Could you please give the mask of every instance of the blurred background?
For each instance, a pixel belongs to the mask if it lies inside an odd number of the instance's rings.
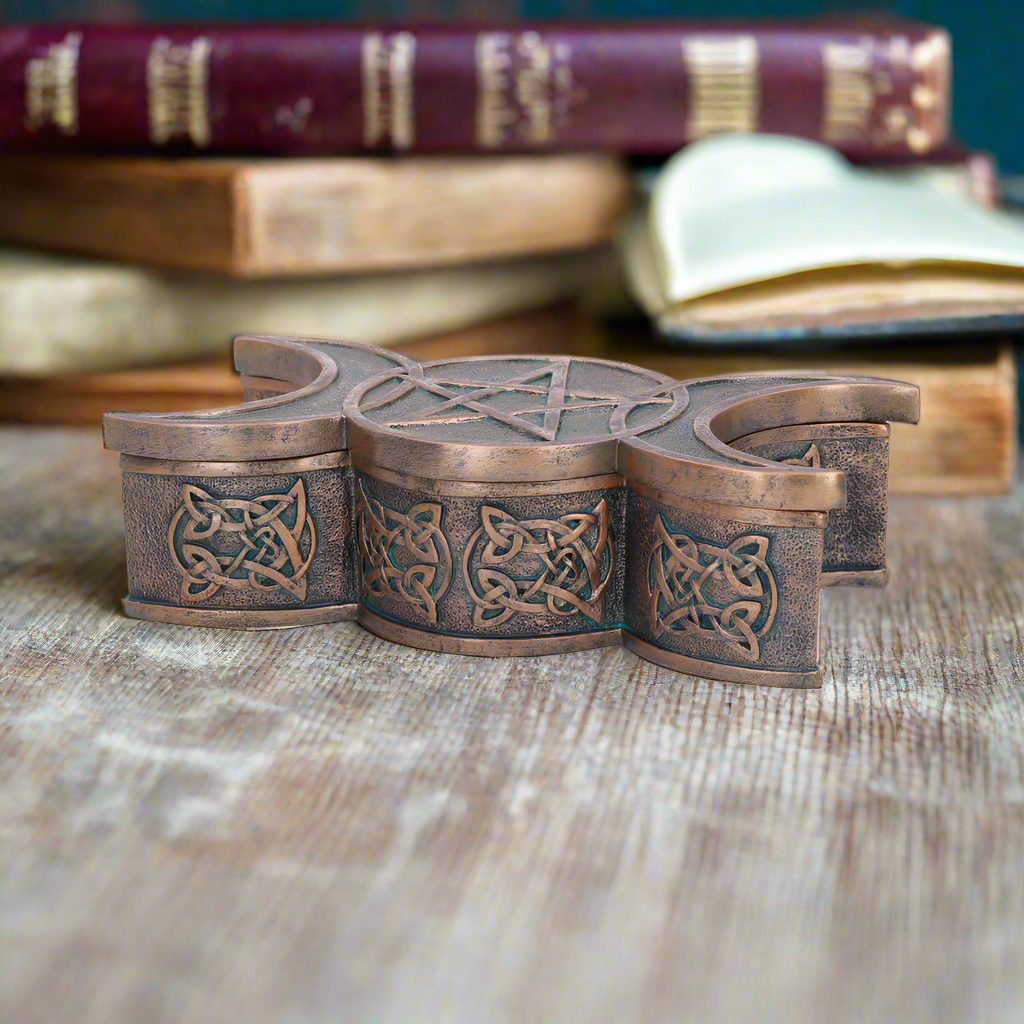
[[[19,422],[97,424],[105,408],[168,410],[234,404],[242,395],[227,356],[232,335],[281,332],[391,345],[415,357],[560,351],[629,360],[680,378],[803,366],[910,380],[922,387],[922,425],[894,427],[891,488],[914,493],[999,493],[1013,486],[1019,466],[1021,331],[1024,315],[1024,266],[1024,3],[948,0],[826,4],[817,0],[386,0],[0,0],[0,32],[11,32],[0,52],[0,155],[0,220],[0,418]],[[794,349],[783,329],[736,350],[669,325],[631,268],[644,244],[629,231],[644,220],[665,162],[685,141],[759,129],[833,145],[869,176],[968,199],[985,211],[996,234],[1013,222],[1006,287],[1019,290],[1016,327],[975,337],[937,326],[911,338],[880,333]],[[402,25],[438,22],[511,28],[523,20],[594,21],[617,32],[614,60],[581,34],[562,52],[554,35],[537,50],[519,40],[491,82],[499,144],[480,143],[487,92],[471,35],[455,48],[403,50]],[[845,22],[843,41],[820,28],[759,58],[761,120],[744,122],[743,40],[727,19]],[[343,43],[278,39],[235,46],[224,34],[233,26],[307,21],[370,25]],[[632,38],[630,24],[671,16],[721,23],[681,61],[677,36]],[[69,33],[61,22],[138,26],[134,42]],[[926,26],[944,29],[952,40],[951,92],[941,72],[945,59]],[[829,133],[827,108],[860,122],[851,135]],[[862,66],[855,25],[877,25]],[[184,24],[221,22],[221,45]],[[687,224],[654,225],[654,248]],[[530,136],[553,111],[556,128],[539,144]],[[886,22],[895,16],[924,23],[923,35]],[[166,39],[144,30],[151,21],[171,25]],[[412,144],[403,141],[403,116],[412,110]],[[21,36],[18,22],[53,33]],[[822,324],[802,323],[805,343]]]

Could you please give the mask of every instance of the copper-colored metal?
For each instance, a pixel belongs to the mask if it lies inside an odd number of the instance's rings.
[[[123,607],[130,617],[156,622],[246,630],[287,629],[303,625],[310,625],[357,619],[359,612],[359,604],[326,605],[309,608],[259,610],[243,609],[179,607],[124,598]]]
[[[122,453],[130,615],[159,621],[242,628],[273,628],[354,618],[379,636],[426,649],[486,655],[545,654],[623,643],[647,659],[687,672],[725,680],[796,687],[820,684],[818,609],[823,585],[883,585],[889,420],[917,420],[918,388],[903,383],[811,373],[753,374],[682,382],[626,364],[572,357],[486,357],[418,363],[383,349],[318,340],[242,338],[234,352],[250,400],[238,408],[179,414],[107,414],[105,444]]]

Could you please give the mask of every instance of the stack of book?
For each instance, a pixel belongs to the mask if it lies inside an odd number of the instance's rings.
[[[225,369],[232,336],[243,333],[329,337],[402,347],[416,355],[546,348],[569,344],[565,308],[603,268],[607,246],[630,196],[631,178],[622,156],[613,150],[477,153],[472,139],[445,137],[448,125],[463,129],[458,108],[475,75],[472,43],[447,61],[448,33],[425,36],[418,50],[413,35],[344,28],[81,26],[0,26],[0,246],[0,364],[7,417],[94,420],[96,404],[146,404],[153,393],[178,394],[191,375],[200,404],[242,394]],[[194,373],[178,364],[162,375],[153,365],[213,358]]]
[[[0,245],[0,415],[25,421],[95,422],[106,407],[161,409],[229,404],[242,396],[225,356],[231,336],[247,332],[332,337],[397,346],[422,358],[501,352],[591,352],[650,365],[679,377],[823,360],[747,349],[700,353],[662,347],[654,336],[601,339],[577,303],[602,312],[615,308],[621,286],[609,270],[609,248],[651,167],[693,141],[724,133],[769,133],[819,140],[879,176],[918,182],[989,206],[997,202],[995,168],[989,157],[958,148],[949,135],[950,41],[943,30],[912,22],[854,19],[783,24],[657,22],[443,27],[50,25],[0,26]],[[866,346],[858,357],[862,370],[922,383],[924,417],[905,453],[989,429],[992,444],[970,447],[975,464],[938,459],[913,478],[913,489],[990,489],[1005,486],[1014,463],[1013,367],[1004,345],[991,343],[962,359]],[[974,390],[952,421],[928,411],[969,381]],[[905,443],[894,435],[894,465]]]

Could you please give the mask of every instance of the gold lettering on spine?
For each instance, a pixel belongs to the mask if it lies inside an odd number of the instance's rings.
[[[483,148],[497,148],[503,145],[508,129],[517,121],[517,115],[508,100],[511,78],[512,59],[509,52],[510,34],[502,32],[482,32],[477,35],[475,45],[475,58],[477,77],[476,142]]]
[[[413,67],[415,51],[415,37],[409,33],[400,33],[394,38],[389,59],[389,66],[391,89],[391,128],[393,143],[399,150],[411,147],[414,141],[414,112]]]
[[[949,36],[938,30],[915,44],[903,35],[882,41],[866,36],[854,42],[831,42],[824,45],[822,52],[825,81],[823,139],[833,143],[905,144],[912,152],[923,153],[942,142],[947,135],[950,64]],[[909,94],[897,91],[896,81],[907,82],[907,75],[912,76]]]
[[[756,39],[752,36],[703,36],[684,38],[682,45],[683,61],[688,73],[689,97],[686,136],[691,139],[718,133],[756,131],[760,107],[759,53]]]
[[[585,93],[578,86],[571,70],[572,48],[567,41],[547,39],[533,30],[519,34],[500,32],[482,32],[476,37],[475,54],[477,84],[476,143],[483,148],[499,148],[510,143],[539,147],[552,144],[567,123],[571,109],[585,99]]]
[[[910,53],[910,66],[921,78],[921,82],[912,89],[911,103],[916,115],[915,122],[907,133],[907,142],[914,152],[924,152],[945,140],[948,133],[951,62],[950,36],[943,30],[932,32],[925,40],[914,45]]]
[[[552,141],[554,125],[554,106],[551,88],[551,80],[554,57],[552,47],[535,32],[527,32],[520,36],[517,45],[518,53],[523,63],[516,76],[515,90],[516,100],[525,116],[524,133],[527,142],[534,145],[541,145]]]
[[[381,92],[379,78],[380,73],[381,35],[377,33],[370,33],[362,39],[361,54],[364,141],[366,146],[373,147],[378,145],[382,136]]]
[[[167,37],[158,37],[152,42],[147,61],[147,88],[150,138],[154,144],[162,145],[176,137],[186,136],[195,146],[202,148],[210,144],[208,73],[212,44],[206,37],[199,37],[187,44],[173,44]]]
[[[67,34],[62,41],[50,44],[43,56],[30,59],[25,66],[26,109],[25,126],[33,132],[52,122],[64,135],[76,135],[78,128],[78,62],[82,34],[76,32]]]
[[[416,41],[413,33],[403,32],[388,36],[373,31],[363,38],[361,48],[364,142],[369,148],[390,145],[397,149],[409,149],[415,141],[414,68]]]
[[[854,43],[826,43],[823,48],[823,59],[825,79],[825,105],[823,137],[826,142],[840,143],[864,140],[870,137],[877,90],[873,78],[873,57],[870,39]]]

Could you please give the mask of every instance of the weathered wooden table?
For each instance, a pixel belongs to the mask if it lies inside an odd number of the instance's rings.
[[[125,587],[118,465],[90,430],[0,430],[0,1019],[13,1022],[275,1022],[668,1022],[1021,1021],[1024,1013],[1024,491],[1003,499],[892,499],[888,590],[824,594],[825,683],[821,691],[773,690],[695,680],[651,665],[620,648],[564,656],[496,661],[419,653],[374,638],[352,623],[250,634],[129,621],[118,606]]]

